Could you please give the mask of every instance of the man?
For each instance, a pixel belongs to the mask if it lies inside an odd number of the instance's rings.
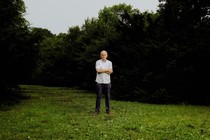
[[[103,91],[105,95],[105,99],[106,113],[110,115],[110,96],[111,82],[110,75],[113,71],[112,66],[112,62],[108,60],[107,61],[108,54],[104,49],[100,54],[101,59],[97,60],[96,62],[96,66],[95,66],[97,74],[96,75],[96,91],[97,95],[96,102],[95,115],[99,113],[100,111],[100,103]]]

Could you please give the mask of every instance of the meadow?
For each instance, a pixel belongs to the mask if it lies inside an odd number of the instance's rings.
[[[34,85],[21,85],[21,89],[24,95],[30,96],[30,98],[23,100],[18,104],[11,106],[6,109],[0,111],[0,140],[25,140],[29,139],[36,140],[66,140],[70,139],[81,140],[210,140],[210,106],[177,105],[160,105],[131,102],[119,101],[111,100],[112,115],[105,114],[104,96],[101,102],[101,113],[95,116],[93,115],[95,104],[95,94],[88,91],[80,90],[64,87],[50,87]]]

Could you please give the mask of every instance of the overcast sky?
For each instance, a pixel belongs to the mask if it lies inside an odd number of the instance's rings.
[[[110,7],[116,4],[120,4],[122,3],[129,4],[134,8],[138,9],[142,12],[147,11],[152,12],[150,11],[156,12],[158,3],[158,0],[22,0],[25,2],[26,10],[26,15],[24,16],[29,22],[31,27],[36,27],[45,28],[49,30],[54,34],[65,33],[67,33],[69,27],[76,26],[82,26],[84,23],[85,19],[94,17],[98,18],[98,12],[104,8],[104,6],[109,7]]]

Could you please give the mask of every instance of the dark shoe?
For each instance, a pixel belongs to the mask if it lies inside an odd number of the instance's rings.
[[[98,115],[100,113],[98,112],[94,112],[93,115],[94,116]]]
[[[107,112],[108,115],[112,115],[111,114],[110,110],[109,112]]]

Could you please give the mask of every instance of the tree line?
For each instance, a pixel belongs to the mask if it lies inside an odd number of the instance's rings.
[[[210,104],[209,73],[210,69],[208,66],[210,58],[210,1],[200,0],[189,0],[185,1],[173,0],[159,0],[159,9],[155,12],[141,12],[130,5],[122,4],[115,5],[111,7],[105,7],[99,11],[97,18],[89,18],[85,20],[82,27],[76,26],[70,27],[67,33],[61,33],[57,35],[51,33],[48,29],[44,29],[36,27],[30,27],[30,23],[24,19],[25,7],[23,0],[12,0],[4,1],[0,0],[0,63],[1,67],[0,72],[0,96],[4,97],[18,91],[18,85],[23,84],[39,84],[51,86],[63,86],[76,87],[91,90],[95,90],[95,62],[99,57],[100,50],[107,50],[109,59],[113,62],[112,87],[112,98],[118,100],[125,100],[152,103],[162,103],[166,104],[173,103]]]

